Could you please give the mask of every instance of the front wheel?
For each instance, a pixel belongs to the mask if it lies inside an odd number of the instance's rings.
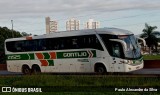
[[[95,68],[95,72],[101,74],[105,74],[106,72],[106,68],[102,65],[97,66]]]

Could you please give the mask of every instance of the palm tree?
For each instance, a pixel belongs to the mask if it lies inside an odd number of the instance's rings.
[[[153,49],[153,46],[155,46],[157,50],[158,42],[158,38],[156,38],[157,31],[153,31],[158,28],[156,27],[158,26],[150,26],[146,23],[145,22],[145,27],[142,32],[143,32],[141,35],[141,37],[145,39],[146,43],[149,48],[149,53],[151,53],[151,46]]]

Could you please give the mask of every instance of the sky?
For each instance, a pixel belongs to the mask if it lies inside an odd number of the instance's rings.
[[[58,30],[60,31],[64,31],[66,30],[65,25],[66,21],[71,18],[75,18],[79,20],[80,20],[80,29],[84,29],[84,23],[88,21],[88,19],[93,19],[100,22],[100,26],[101,28],[106,27],[111,27],[125,29],[130,31],[137,35],[137,34],[141,34],[145,26],[145,22],[152,26],[156,26],[158,27],[156,31],[160,31],[160,0],[0,0],[0,26],[3,27],[8,27],[10,30],[12,27],[11,20],[13,20],[13,29],[20,32],[25,32],[38,35],[41,35],[46,33],[45,26],[45,17],[46,17],[50,16],[51,20],[55,20],[58,21]]]

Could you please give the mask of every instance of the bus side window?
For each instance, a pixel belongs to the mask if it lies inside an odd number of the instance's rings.
[[[46,44],[46,39],[41,39],[41,41],[39,45],[40,45],[42,51],[43,50],[47,50],[48,48]]]
[[[114,57],[123,58],[124,56],[122,47],[120,43],[115,42],[111,42],[112,56]]]
[[[95,42],[96,46],[95,44],[96,49],[104,51],[102,46],[99,41],[97,37],[96,36]]]
[[[17,52],[21,51],[20,43],[19,42],[15,42],[15,48]]]
[[[64,38],[59,38],[58,37],[59,41],[58,45],[60,50],[63,49],[64,49]]]
[[[89,35],[88,38],[88,48],[98,49],[99,50],[103,50],[102,46],[96,36],[97,35]]]
[[[57,39],[54,44],[53,42],[54,46],[54,50],[58,50],[60,47],[59,42],[58,44]]]
[[[78,45],[80,49],[84,48],[84,40],[83,42],[84,38],[83,36],[79,36],[77,42]]]
[[[76,37],[75,39],[74,37],[72,40],[72,48],[74,49],[78,49],[79,47],[77,41]]]
[[[118,45],[119,44],[113,44],[112,50],[114,58],[115,57],[120,57],[120,49]]]
[[[14,41],[10,42],[7,42],[6,45],[8,51],[13,52],[17,52],[16,46],[16,42]]]

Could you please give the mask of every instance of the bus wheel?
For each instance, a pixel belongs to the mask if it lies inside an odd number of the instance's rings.
[[[38,65],[33,65],[32,68],[32,74],[37,74],[41,72],[41,71]]]
[[[22,73],[26,75],[30,74],[31,71],[29,67],[30,66],[24,65],[22,67]]]
[[[105,74],[106,73],[106,69],[104,65],[102,64],[98,64],[96,65],[95,66],[95,72],[101,74]]]

